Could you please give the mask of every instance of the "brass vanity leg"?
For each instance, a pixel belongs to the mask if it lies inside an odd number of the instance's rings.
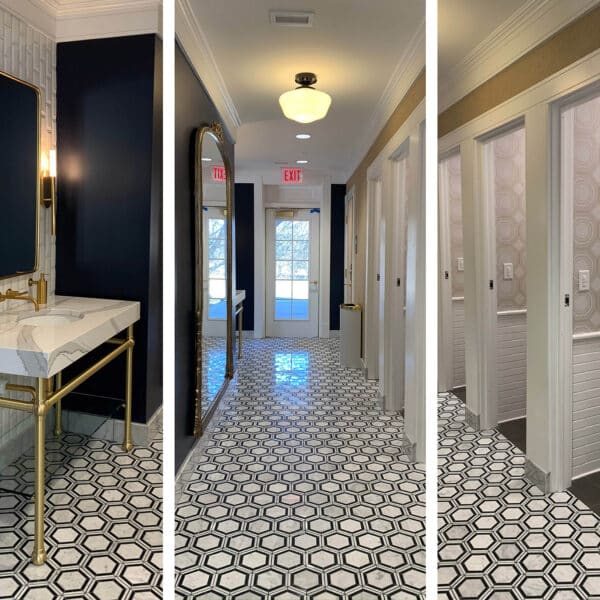
[[[34,485],[34,543],[32,560],[35,565],[42,565],[46,559],[44,536],[45,462],[45,428],[47,385],[47,379],[38,378],[36,396],[34,400],[35,440],[34,460],[35,464]]]
[[[243,328],[243,308],[241,308],[239,313],[238,322],[238,359],[242,359],[242,350]]]
[[[133,365],[133,344],[134,340],[133,333],[133,325],[128,327],[127,336],[129,342],[131,342],[126,352],[126,394],[125,398],[126,402],[125,406],[124,433],[123,450],[129,452],[133,447],[131,438],[132,416],[132,387]]]
[[[63,433],[62,426],[62,399],[59,399],[55,406],[55,426],[54,433],[57,438]],[[62,373],[60,372],[56,374],[56,383],[55,387],[58,392],[62,386]]]

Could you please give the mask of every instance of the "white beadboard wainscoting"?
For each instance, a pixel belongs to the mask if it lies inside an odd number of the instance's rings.
[[[464,323],[465,318],[464,305],[464,297],[452,297],[453,325],[452,331],[453,335],[453,388],[460,387],[466,385],[465,366],[465,346]]]
[[[527,349],[527,318],[526,309],[521,310],[499,311],[497,317],[496,354],[497,369],[498,415],[498,422],[502,422],[521,418],[526,416],[527,367],[526,361]]]
[[[37,86],[40,90],[40,102],[41,124],[40,134],[42,151],[55,148],[56,124],[56,42],[2,7],[0,7],[0,70]],[[31,416],[24,412],[7,409],[0,409],[0,467],[22,454],[24,445],[30,447],[32,440],[31,434],[33,423]],[[40,212],[40,233],[38,263],[38,272],[45,272],[48,280],[48,294],[54,294],[55,284],[55,242],[50,233],[49,211],[42,208]],[[0,290],[5,291],[9,288],[20,290],[26,289],[29,275],[10,278],[0,281]],[[20,377],[9,377],[11,382],[31,385],[31,379]],[[5,302],[0,305],[0,311],[16,307],[14,302]],[[20,398],[22,395],[7,394],[8,397]]]
[[[575,335],[573,339],[573,411],[572,434],[572,477],[577,478],[600,469],[600,331],[593,335]]]

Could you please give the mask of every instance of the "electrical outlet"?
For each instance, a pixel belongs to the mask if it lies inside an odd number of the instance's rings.
[[[504,263],[503,266],[503,276],[504,280],[512,280],[514,276],[513,265],[512,263]]]
[[[463,272],[464,270],[464,258],[462,257],[458,257],[457,260],[457,271],[459,272]]]
[[[578,275],[579,291],[590,291],[590,270],[579,270]]]

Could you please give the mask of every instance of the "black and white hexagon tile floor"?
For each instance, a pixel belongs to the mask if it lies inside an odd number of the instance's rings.
[[[237,376],[186,469],[177,509],[177,538],[178,598],[260,600],[350,600],[400,600],[418,598],[424,585],[424,465],[411,465],[402,453],[403,421],[397,414],[383,414],[378,407],[376,389],[357,371],[339,367],[339,346],[336,340],[248,340]]]
[[[156,600],[161,598],[162,556],[162,462],[162,442],[157,438],[147,446],[137,446],[129,453],[123,452],[119,444],[65,432],[59,440],[47,439],[46,520],[47,563],[37,567],[30,563],[33,527],[33,507],[30,495],[33,469],[33,449],[2,471],[0,482],[0,533],[0,597],[15,600],[56,600],[60,599],[97,600]]]
[[[439,401],[439,511],[440,515],[439,556],[439,599],[488,599],[501,600],[526,599],[587,600],[600,597],[600,522],[593,512],[568,492],[546,495],[524,479],[525,455],[496,430],[476,432],[464,423],[464,405],[454,394],[441,394]]]

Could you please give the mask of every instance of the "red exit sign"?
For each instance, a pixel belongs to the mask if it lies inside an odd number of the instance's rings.
[[[283,184],[301,184],[303,179],[303,173],[301,168],[287,168],[285,166],[282,170],[282,178]]]
[[[213,181],[220,182],[226,182],[226,171],[225,167],[221,166],[213,166],[212,171]]]

